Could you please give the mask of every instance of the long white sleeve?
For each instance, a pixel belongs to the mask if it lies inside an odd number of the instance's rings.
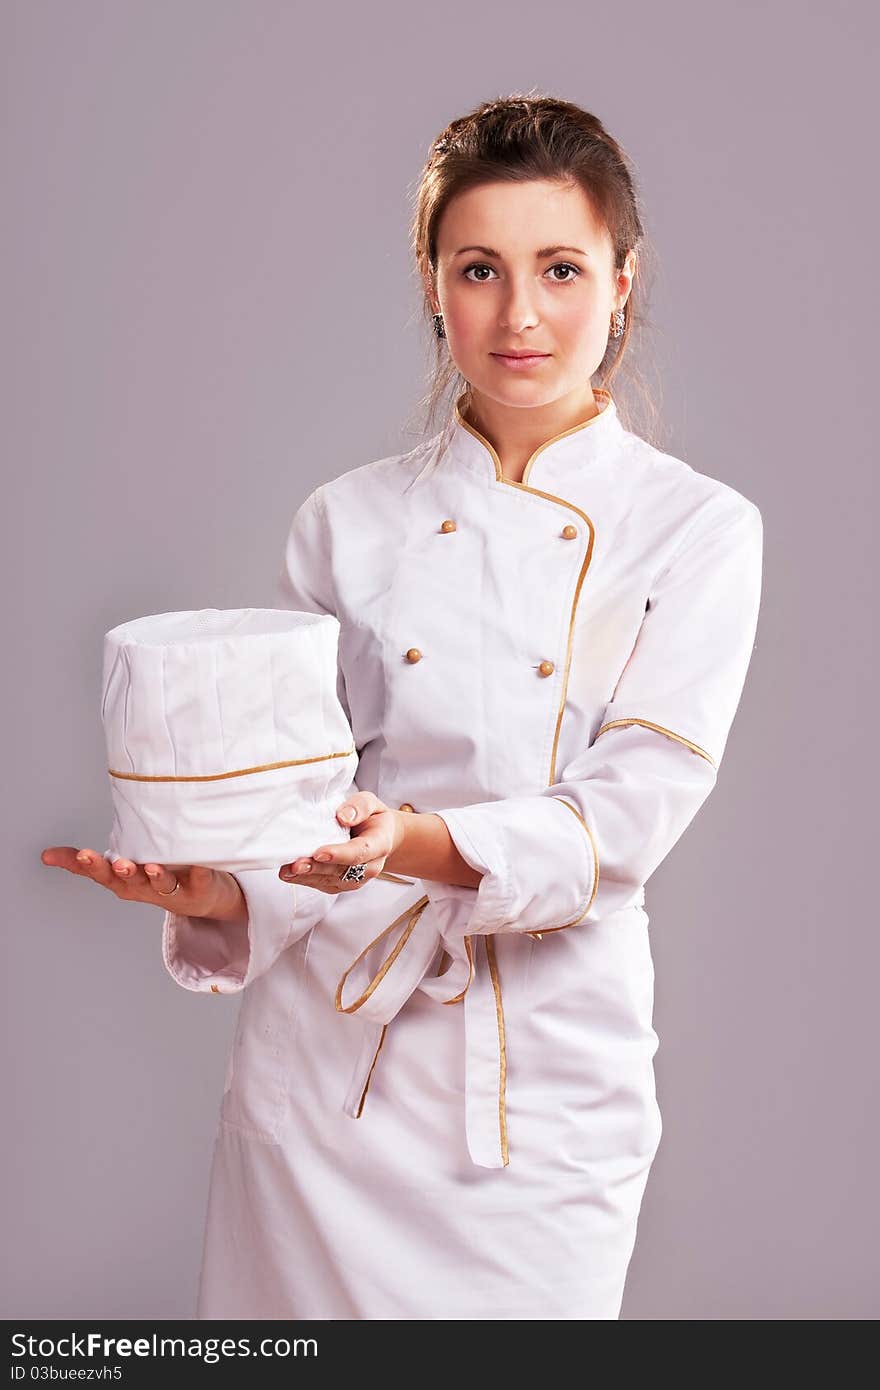
[[[333,900],[316,890],[283,882],[274,869],[252,869],[234,873],[246,900],[246,917],[239,922],[193,917],[166,912],[162,936],[163,962],[174,980],[184,988],[197,992],[238,993],[271,967],[280,954],[321,920]]]
[[[713,789],[754,647],[761,593],[763,533],[761,514],[754,504],[728,488],[700,510],[673,557],[654,581],[639,634],[592,744],[566,764],[557,780],[540,794],[520,796],[439,811],[462,857],[484,875],[478,888],[470,889],[474,905],[465,929],[468,934],[525,931],[535,934],[598,920],[637,901],[647,880],[673,847]]]

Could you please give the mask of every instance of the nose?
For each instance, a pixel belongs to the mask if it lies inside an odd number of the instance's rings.
[[[502,305],[498,327],[513,334],[520,334],[525,328],[533,327],[538,323],[539,317],[535,302],[535,291],[531,277],[513,278],[509,281],[510,287]]]

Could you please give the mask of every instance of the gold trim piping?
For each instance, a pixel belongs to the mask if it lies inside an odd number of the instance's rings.
[[[486,448],[494,463],[497,481],[566,507],[582,518],[587,525],[589,537],[586,553],[576,585],[570,616],[562,689],[553,742],[548,787],[555,783],[557,754],[571,665],[574,626],[581,589],[592,559],[595,536],[595,527],[590,517],[572,502],[526,484],[534,462],[543,451],[559,440],[587,428],[605,413],[602,409],[588,420],[563,431],[547,440],[534,451],[525,465],[522,481],[518,482],[504,476],[500,458],[491,443],[473,426],[462,417],[460,406],[466,392],[456,400],[454,412],[457,422]],[[504,1164],[508,1164],[505,1094],[506,1080],[506,1057],[500,987],[493,943],[490,950],[491,935],[487,934],[484,939],[496,996],[496,1007],[501,1045],[501,1074],[499,1084],[499,1113]],[[596,870],[591,905],[598,885],[599,863],[595,842],[581,816],[575,811],[590,839]],[[593,395],[606,398],[606,410],[614,400],[607,388],[594,388]],[[545,933],[528,933],[540,941]],[[562,930],[575,923],[549,930]]]
[[[494,462],[497,480],[517,486],[525,486],[528,476],[535,461],[542,452],[560,440],[587,428],[603,415],[605,410],[613,401],[612,393],[606,388],[598,387],[593,389],[593,397],[602,396],[606,401],[606,407],[587,420],[579,423],[551,437],[538,446],[529,458],[524,468],[522,483],[515,483],[504,476],[501,462],[496,450],[482,434],[462,416],[460,406],[461,402],[467,393],[463,392],[456,400],[454,410],[455,420],[487,448]]]
[[[595,872],[592,890],[586,906],[583,912],[571,922],[555,928],[546,928],[539,932],[531,932],[527,934],[539,940],[545,935],[557,931],[565,930],[583,920],[591,908],[596,896],[599,880],[599,861],[596,843],[589,826],[575,806],[561,796],[552,797],[565,806],[577,817],[584,829],[591,843]]]
[[[380,1052],[384,1043],[388,1027],[387,1023],[383,1026],[380,1038],[360,1099],[356,1114],[356,1118],[360,1118],[362,1114],[366,1097],[377,1061]]]
[[[315,763],[331,759],[348,757],[357,752],[356,747],[346,750],[307,758],[276,762],[215,774],[201,775],[144,775],[124,772],[108,768],[109,775],[119,779],[143,782],[205,782],[243,776],[271,770]]]
[[[389,871],[381,871],[375,876],[378,878],[402,884],[412,885],[417,881],[399,876]]]
[[[496,1013],[500,1050],[499,1103],[499,1120],[501,1147],[504,1167],[509,1165],[509,1156],[506,1113],[506,1090],[507,1066],[505,1028],[500,981],[493,938],[490,933],[483,936],[485,944],[486,954],[495,995]]]
[[[595,535],[595,527],[590,517],[572,502],[539,489],[527,486],[525,481],[534,462],[540,454],[558,440],[588,427],[603,415],[604,411],[546,441],[535,450],[526,464],[522,483],[504,477],[499,456],[489,441],[461,415],[460,402],[464,397],[463,393],[455,403],[455,416],[459,423],[487,449],[494,462],[496,477],[498,481],[561,505],[574,512],[584,520],[589,530],[589,541],[572,602],[561,696],[551,756],[551,762],[548,785],[553,785],[556,773],[556,759],[569,677],[573,643],[574,626],[581,588],[592,559]],[[594,388],[594,395],[603,395],[610,405],[612,399],[611,393],[605,388]]]
[[[428,894],[407,908],[372,941],[364,948],[344,973],[338,984],[335,997],[335,1006],[337,1011],[347,1014],[355,1013],[374,992],[404,947],[429,900]],[[353,1005],[343,1008],[341,1001],[345,982],[354,968],[372,948],[395,928],[409,914],[409,920],[407,926],[400,939],[364,992]]]
[[[602,725],[596,735],[596,739],[609,728],[632,725],[640,725],[657,731],[683,744],[717,768],[716,761],[710,754],[698,745],[684,737],[654,722],[638,718],[623,718],[607,722]]]
[[[541,452],[560,439],[586,428],[604,414],[604,409],[586,421],[550,438],[535,450],[526,463],[522,483],[504,477],[500,458],[491,443],[461,415],[460,402],[465,398],[463,392],[455,403],[455,417],[459,424],[481,443],[488,451],[494,463],[497,481],[552,501],[575,512],[586,522],[589,532],[589,542],[575,590],[570,617],[562,689],[552,749],[548,787],[555,783],[558,747],[569,679],[576,614],[582,586],[592,559],[595,536],[595,527],[590,517],[573,503],[566,499],[526,485],[526,480],[535,461]],[[599,862],[596,844],[584,820],[575,812],[589,835],[596,868],[592,904],[599,878]],[[610,390],[594,387],[594,395],[606,398],[606,410],[613,400]],[[544,932],[529,932],[536,941],[543,939]],[[565,926],[549,930],[556,931],[568,928]],[[583,919],[577,918],[570,926]]]

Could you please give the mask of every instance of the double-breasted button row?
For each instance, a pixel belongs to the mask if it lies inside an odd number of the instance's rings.
[[[556,670],[553,662],[545,660],[539,664],[538,671],[542,677],[550,676]],[[575,539],[578,535],[578,528],[572,524],[567,524],[561,531],[561,537],[567,540]],[[408,649],[405,656],[408,663],[413,664],[422,659],[422,652],[417,648],[413,647]],[[439,529],[441,533],[451,533],[457,530],[456,522],[451,517],[443,520]]]
[[[555,664],[551,661],[547,660],[543,660],[537,668],[539,673],[543,677],[547,677],[553,674],[555,670]],[[418,649],[413,647],[407,650],[404,658],[411,664],[415,663],[422,659],[422,652]]]
[[[578,528],[572,524],[566,524],[561,531],[561,537],[567,540],[575,539],[578,535]],[[439,529],[441,533],[451,533],[457,530],[456,522],[451,519],[444,519]]]
[[[540,662],[538,669],[540,676],[551,676],[556,669],[552,662]],[[421,658],[421,653],[416,646],[411,646],[406,655],[407,663],[420,662]]]

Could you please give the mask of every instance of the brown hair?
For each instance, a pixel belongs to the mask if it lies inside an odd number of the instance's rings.
[[[545,179],[579,183],[611,236],[615,269],[621,269],[628,251],[638,250],[636,274],[624,309],[625,323],[622,337],[610,339],[594,385],[609,388],[623,366],[633,334],[645,326],[642,299],[644,229],[627,156],[596,116],[572,103],[549,95],[515,94],[481,103],[471,112],[450,122],[433,142],[416,189],[410,240],[422,286],[422,306],[434,349],[431,383],[419,404],[424,407],[423,430],[433,430],[441,397],[451,387],[446,426],[450,423],[455,400],[469,387],[433,327],[432,310],[425,283],[437,268],[436,234],[440,219],[451,199],[467,189],[491,182]],[[651,439],[656,409],[639,371],[630,365],[624,375],[637,381],[646,419],[639,432]],[[615,388],[614,397],[624,426],[634,428],[629,410]]]

